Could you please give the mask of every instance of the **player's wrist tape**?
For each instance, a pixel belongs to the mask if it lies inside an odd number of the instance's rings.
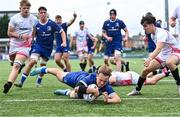
[[[79,91],[77,92],[81,93],[86,94],[87,89],[88,88],[82,85],[80,86],[79,87]]]

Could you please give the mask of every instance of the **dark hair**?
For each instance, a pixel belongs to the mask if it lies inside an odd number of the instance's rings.
[[[47,11],[46,7],[42,6],[38,8],[39,13],[41,11],[39,10],[43,10]]]
[[[109,14],[113,14],[117,15],[117,13],[115,9],[111,9],[109,13]]]
[[[79,23],[80,25],[85,23],[83,22],[85,21],[80,21]]]
[[[56,15],[55,18],[55,19],[62,18],[60,15]]]
[[[153,16],[154,15],[150,12],[148,12],[144,15],[146,16],[151,15]]]
[[[155,26],[156,22],[156,18],[152,15],[145,15],[147,16],[143,16],[141,20],[141,25],[145,24],[143,23],[150,24],[154,24]]]

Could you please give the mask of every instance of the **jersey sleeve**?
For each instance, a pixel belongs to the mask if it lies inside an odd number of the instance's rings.
[[[32,20],[34,28],[37,24],[38,22],[37,16],[36,18],[33,14],[32,16]]]
[[[125,29],[126,27],[125,23],[121,20],[119,22],[122,29]]]
[[[178,10],[178,8],[180,12],[180,7],[176,7],[176,8],[173,13],[172,17],[177,18],[178,16],[177,17]]]
[[[86,86],[90,85],[91,84],[96,84],[96,74],[92,74],[94,73],[91,74],[86,76],[86,77],[79,81],[80,82],[84,84]]]
[[[13,17],[10,19],[9,26],[10,26],[14,28],[16,25],[15,21],[15,17]]]
[[[60,34],[63,30],[62,26],[58,26],[55,22],[53,22],[53,26],[54,32],[59,32]]]
[[[165,31],[160,31],[157,35],[157,42],[166,42],[166,38],[168,37],[168,33]]]
[[[112,87],[111,85],[107,85],[106,87],[106,91],[108,94],[109,95],[115,92]]]
[[[106,22],[107,21],[105,21],[102,28],[103,31],[107,31]]]

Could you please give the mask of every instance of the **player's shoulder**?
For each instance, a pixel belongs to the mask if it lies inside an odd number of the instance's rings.
[[[108,19],[103,22],[105,23],[109,23],[110,21],[110,19]]]
[[[160,28],[156,27],[156,32],[159,34],[167,34],[168,32],[168,31],[162,28]]]
[[[68,24],[68,22],[64,22],[60,25],[65,26],[69,25]]]
[[[118,19],[117,17],[116,22],[123,23],[124,23],[124,21],[120,19]]]
[[[21,15],[22,14],[18,13],[14,15],[10,18],[13,19],[17,19],[21,17]]]
[[[37,17],[32,14],[31,13],[29,17],[32,19],[37,20]]]
[[[56,22],[50,19],[48,19],[48,23],[54,23]]]

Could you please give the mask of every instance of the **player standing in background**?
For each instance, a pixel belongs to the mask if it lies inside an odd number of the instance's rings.
[[[117,14],[115,9],[111,9],[109,13],[110,17],[110,19],[106,20],[103,25],[102,29],[103,29],[102,35],[104,38],[108,40],[108,45],[107,49],[110,49],[106,51],[109,53],[108,58],[109,56],[111,61],[115,61],[116,65],[116,71],[121,71],[121,52],[123,48],[122,47],[122,37],[121,30],[122,28],[125,32],[125,35],[124,40],[125,42],[128,38],[129,34],[127,28],[125,24],[122,20],[116,18]]]
[[[90,34],[92,38],[91,39],[88,35],[87,37],[87,41],[88,51],[88,63],[90,68],[88,72],[91,73],[96,71],[96,67],[95,67],[93,59],[93,55],[95,50],[98,39],[91,34]]]
[[[37,21],[37,18],[31,14],[29,12],[31,5],[31,3],[27,0],[21,0],[20,3],[20,13],[17,14],[13,16],[10,20],[8,28],[8,35],[10,38],[10,42],[9,59],[13,62],[13,66],[8,79],[7,83],[5,83],[3,93],[7,94],[9,90],[12,86],[12,85],[15,81],[18,75],[18,73],[24,63],[29,56],[29,52],[31,48],[32,36],[33,28]]]
[[[84,21],[80,21],[79,24],[80,28],[79,30],[75,32],[74,37],[74,38],[76,41],[76,46],[78,55],[80,62],[79,64],[82,71],[84,71],[86,67],[87,63],[88,45],[87,47],[87,36],[93,40],[93,38],[86,27],[85,28],[85,24]]]
[[[34,37],[36,38],[35,42],[34,42],[32,47],[30,59],[27,66],[25,68],[24,73],[23,73],[20,81],[18,85],[17,83],[16,86],[21,87],[22,87],[24,82],[28,76],[32,68],[37,63],[40,58],[40,66],[46,66],[47,62],[49,59],[51,55],[52,49],[53,51],[53,46],[54,36],[55,32],[57,32],[61,33],[62,39],[63,41],[61,45],[62,47],[66,47],[66,37],[65,33],[62,28],[63,27],[58,26],[55,22],[50,19],[48,19],[47,14],[47,10],[45,7],[41,6],[38,10],[39,18],[40,18],[38,23],[36,25],[33,32],[34,32]],[[41,86],[41,83],[43,75],[40,74],[37,79],[36,84],[37,86]]]
[[[75,12],[73,15],[73,19],[72,19],[68,22],[62,23],[62,17],[60,15],[56,15],[55,20],[56,18],[56,23],[63,28],[63,29],[66,34],[66,45],[67,45],[66,47],[62,47],[61,45],[62,43],[62,39],[60,35],[62,35],[58,32],[56,32],[56,47],[55,60],[56,64],[65,71],[69,71],[67,72],[71,71],[71,66],[69,60],[69,50],[70,52],[69,41],[67,35],[67,31],[68,27],[72,25],[74,22],[77,16]],[[63,58],[65,65],[65,67],[61,61]]]

